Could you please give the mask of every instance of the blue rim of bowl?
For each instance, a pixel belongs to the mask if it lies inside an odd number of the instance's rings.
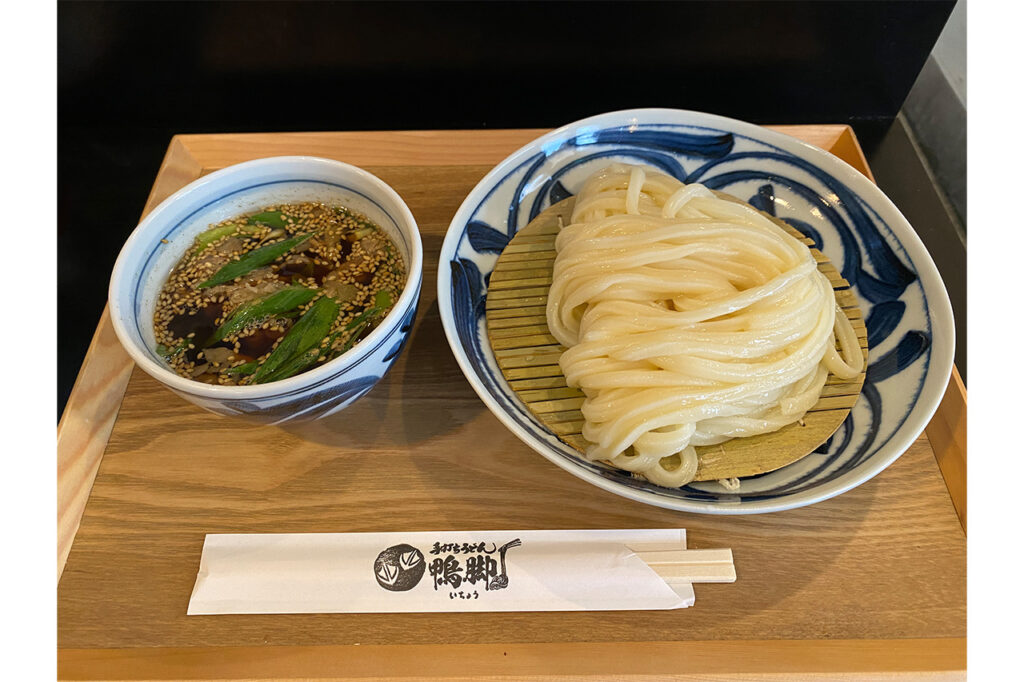
[[[126,242],[115,266],[110,285],[111,317],[120,340],[134,360],[149,374],[178,390],[208,398],[246,400],[250,402],[275,401],[314,389],[331,382],[359,365],[389,340],[400,327],[409,307],[415,309],[421,285],[422,267],[422,245],[418,237],[419,230],[411,211],[395,190],[375,176],[360,168],[336,160],[305,156],[280,156],[257,159],[229,166],[204,176],[188,184],[163,201],[142,221]],[[237,194],[270,185],[300,183],[319,184],[341,189],[364,198],[382,212],[395,227],[410,256],[405,286],[393,309],[370,335],[341,356],[301,375],[261,386],[211,386],[180,377],[163,363],[156,360],[149,348],[138,348],[121,326],[120,305],[116,303],[115,286],[126,266],[122,260],[139,234],[149,223],[158,221],[162,211],[188,194],[217,179],[249,168],[276,163],[308,162],[325,164],[362,175],[378,185],[381,190],[391,193],[416,235],[416,239],[410,239],[392,214],[374,198],[345,184],[297,176],[273,181],[256,182],[217,196],[195,208],[163,232],[154,243],[159,245],[161,239],[168,239],[178,231],[195,215],[210,206]],[[142,284],[153,260],[158,257],[159,246],[154,246],[143,258],[132,287],[130,320],[140,339],[145,337],[140,326],[138,301]]]
[[[490,409],[522,440],[560,467],[612,492],[668,508],[723,514],[765,512],[801,506],[837,495],[871,478],[897,458],[916,437],[936,407],[942,391],[931,390],[929,404],[920,410],[922,392],[939,346],[938,367],[952,366],[952,316],[948,298],[928,253],[898,210],[874,185],[846,163],[797,139],[746,123],[707,114],[672,110],[632,110],[596,116],[564,126],[526,145],[499,164],[472,191],[454,217],[442,248],[438,280],[438,298],[451,304],[441,306],[442,319],[449,342],[467,378]],[[455,309],[457,269],[466,267],[458,254],[466,239],[477,254],[477,245],[501,253],[501,237],[488,233],[475,219],[494,192],[529,163],[530,167],[513,194],[505,236],[507,241],[518,227],[518,213],[528,198],[524,188],[531,175],[552,155],[570,145],[609,144],[602,136],[621,143],[620,138],[644,129],[655,135],[673,128],[705,132],[703,143],[720,144],[729,137],[728,148],[718,160],[711,159],[681,179],[692,181],[717,164],[771,154],[771,160],[796,166],[830,188],[842,192],[843,200],[835,199],[835,206],[867,212],[871,228],[881,227],[894,244],[882,240],[883,248],[895,248],[911,265],[900,264],[914,275],[903,287],[917,283],[923,303],[929,342],[921,350],[925,365],[906,411],[882,443],[869,442],[837,470],[820,477],[847,444],[809,473],[779,491],[741,495],[716,493],[689,486],[679,490],[658,487],[601,464],[586,462],[531,416],[524,404],[500,390],[508,384],[483,361],[489,352],[479,335],[479,320],[487,282],[480,272],[482,296],[470,322]],[[533,200],[529,218],[540,212],[555,176],[595,156],[638,157],[636,145],[621,144],[598,155],[577,157],[555,168]],[[746,152],[730,156],[734,138],[743,138],[772,152]],[[880,401],[873,384],[867,385],[866,398],[872,402],[872,427],[876,432]],[[622,119],[635,115],[661,116],[657,122],[624,124]],[[936,345],[932,310],[938,310],[943,333]],[[904,235],[898,236],[878,208],[901,224]],[[916,431],[900,433],[916,409]],[[855,253],[844,255],[857,260],[864,256],[854,239]],[[940,292],[939,301],[929,300],[928,290]],[[866,192],[848,186],[867,181]],[[796,182],[788,178],[776,178],[791,188]],[[679,177],[680,168],[661,168]],[[795,488],[818,476],[807,488]],[[812,159],[808,159],[793,151],[794,146]],[[848,179],[845,183],[836,176],[837,171]],[[470,330],[468,350],[464,332]],[[607,127],[599,125],[606,120],[614,124]],[[850,439],[849,429],[841,437]]]

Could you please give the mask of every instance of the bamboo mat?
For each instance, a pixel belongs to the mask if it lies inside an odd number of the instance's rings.
[[[487,333],[498,364],[510,387],[545,426],[582,455],[590,443],[582,436],[584,394],[577,388],[569,387],[558,363],[564,348],[549,332],[545,312],[555,256],[554,242],[561,225],[569,224],[575,198],[568,198],[543,212],[516,234],[499,258],[490,278],[486,303]],[[838,429],[858,399],[867,369],[853,379],[841,379],[830,374],[819,401],[801,420],[769,434],[733,439],[718,445],[696,448],[699,462],[695,480],[704,481],[750,476],[769,472],[792,463],[813,452]],[[836,299],[856,331],[867,366],[867,332],[857,301],[847,282],[812,241],[781,220],[762,213],[809,246],[821,272],[827,276],[835,291]]]

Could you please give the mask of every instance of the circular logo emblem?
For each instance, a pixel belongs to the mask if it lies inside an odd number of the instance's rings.
[[[382,587],[390,591],[407,591],[416,586],[424,574],[426,565],[424,557],[420,550],[407,544],[399,544],[382,551],[374,562],[374,571],[377,582]]]

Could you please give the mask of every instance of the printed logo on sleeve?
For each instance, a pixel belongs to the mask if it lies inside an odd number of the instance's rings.
[[[425,572],[429,571],[435,592],[447,591],[449,599],[479,599],[481,590],[485,592],[504,589],[510,585],[506,557],[508,550],[522,545],[521,539],[517,538],[499,547],[494,543],[447,543],[435,542],[429,552],[433,558],[428,562],[420,550],[408,544],[399,544],[382,551],[374,563],[375,576],[379,585],[388,591],[409,591],[419,583]]]

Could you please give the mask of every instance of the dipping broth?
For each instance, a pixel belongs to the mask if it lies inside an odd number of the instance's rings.
[[[386,233],[364,216],[346,208],[318,203],[272,205],[254,213],[222,221],[200,234],[170,274],[160,293],[153,319],[158,352],[174,371],[185,378],[216,385],[249,385],[281,380],[308,371],[341,355],[372,332],[394,306],[407,278],[401,253]]]

